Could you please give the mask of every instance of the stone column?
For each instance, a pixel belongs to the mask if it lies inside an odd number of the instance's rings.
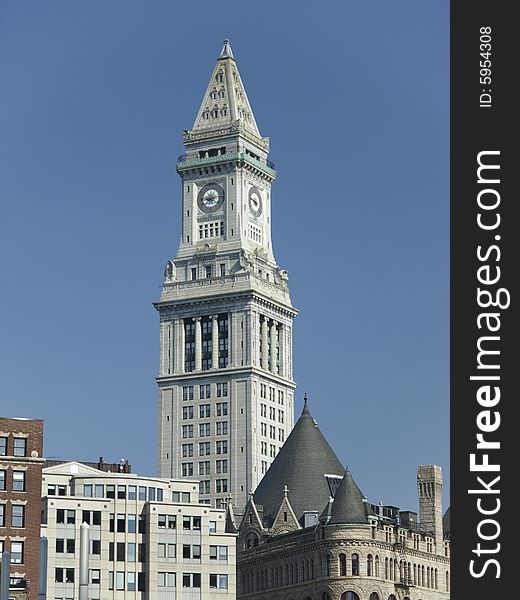
[[[261,322],[262,351],[262,362],[261,366],[264,370],[268,370],[268,326],[267,317],[264,316]]]
[[[277,323],[275,320],[271,320],[270,335],[270,346],[271,350],[270,361],[270,371],[276,374],[277,368],[277,355],[276,351],[277,333]]]
[[[219,366],[219,342],[218,319],[218,315],[211,315],[212,323],[212,368],[216,370]]]
[[[285,377],[286,369],[286,355],[285,357],[286,349],[286,338],[285,340],[286,332],[286,328],[284,324],[280,323],[279,331],[280,349],[280,359],[279,372],[280,376]]]
[[[201,317],[194,317],[193,320],[195,323],[195,370],[201,370],[202,366],[202,342],[201,321]]]

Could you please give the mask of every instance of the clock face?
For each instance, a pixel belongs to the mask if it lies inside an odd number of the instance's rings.
[[[224,190],[220,184],[216,183],[212,183],[204,186],[198,193],[198,205],[201,211],[209,213],[217,211],[222,205],[224,201]]]
[[[253,215],[257,217],[261,215],[262,209],[262,203],[261,194],[259,190],[255,187],[251,187],[249,193],[249,203],[250,209]]]

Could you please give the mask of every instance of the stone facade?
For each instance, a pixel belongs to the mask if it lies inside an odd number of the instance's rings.
[[[306,402],[302,415],[255,493],[250,498],[239,526],[237,587],[237,598],[251,600],[269,599],[278,600],[445,600],[449,598],[450,549],[449,536],[442,530],[442,476],[440,467],[433,465],[420,466],[418,470],[419,514],[392,506],[370,504],[359,489],[348,470],[338,477],[339,462],[311,416]]]
[[[208,599],[231,600],[236,597],[236,534],[226,527],[226,511],[211,508],[198,502],[198,481],[139,477],[128,473],[107,473],[77,462],[70,462],[46,468],[43,472],[41,533],[48,541],[47,599],[64,600],[78,598],[80,578],[80,529],[83,522],[89,524],[89,600],[129,599],[136,600],[164,600],[181,596],[190,600]]]
[[[37,600],[38,591],[40,498],[43,457],[43,421],[36,419],[0,418],[0,555],[4,550],[11,553],[11,581],[10,598]]]
[[[184,132],[185,155],[179,158],[177,170],[182,180],[182,227],[180,244],[176,256],[166,263],[161,298],[155,305],[160,315],[160,347],[158,433],[158,474],[163,477],[199,477],[201,501],[224,508],[227,496],[232,496],[238,510],[243,509],[250,491],[256,487],[293,426],[294,388],[292,361],[292,321],[297,312],[291,305],[286,273],[275,261],[271,239],[271,185],[277,174],[268,159],[269,141],[260,134],[230,47],[226,42],[214,70],[192,129]]]

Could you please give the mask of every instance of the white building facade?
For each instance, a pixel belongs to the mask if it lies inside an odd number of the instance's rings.
[[[260,134],[229,44],[225,40],[192,129],[185,131],[183,136],[186,153],[178,159],[177,170],[182,180],[182,228],[180,244],[176,256],[166,264],[161,298],[155,305],[160,315],[160,348],[158,432],[158,474],[162,477],[196,477],[200,479],[200,499],[217,507],[224,506],[229,495],[239,511],[245,506],[249,492],[256,487],[293,427],[294,389],[292,358],[292,325],[297,312],[292,306],[289,293],[287,272],[276,265],[271,240],[271,185],[277,174],[268,159],[269,140]]]
[[[207,599],[232,600],[236,597],[236,534],[226,532],[226,511],[198,503],[198,482],[142,477],[126,473],[106,473],[76,462],[44,468],[42,486],[42,518],[41,535],[48,538],[47,598],[51,600],[72,600],[78,598],[80,579],[80,529],[83,522],[89,524],[89,600],[161,600],[180,598],[191,600]]]

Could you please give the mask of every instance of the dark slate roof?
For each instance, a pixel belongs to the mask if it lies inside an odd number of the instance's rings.
[[[254,493],[254,501],[258,508],[263,507],[264,524],[269,527],[272,523],[282,500],[284,486],[288,486],[288,499],[299,521],[305,511],[321,511],[329,499],[330,489],[325,474],[342,476],[344,468],[311,416],[306,399],[303,412],[284,444]]]
[[[367,506],[362,493],[352,477],[351,473],[347,470],[344,475],[343,479],[334,497],[329,524],[354,524],[367,523]]]

